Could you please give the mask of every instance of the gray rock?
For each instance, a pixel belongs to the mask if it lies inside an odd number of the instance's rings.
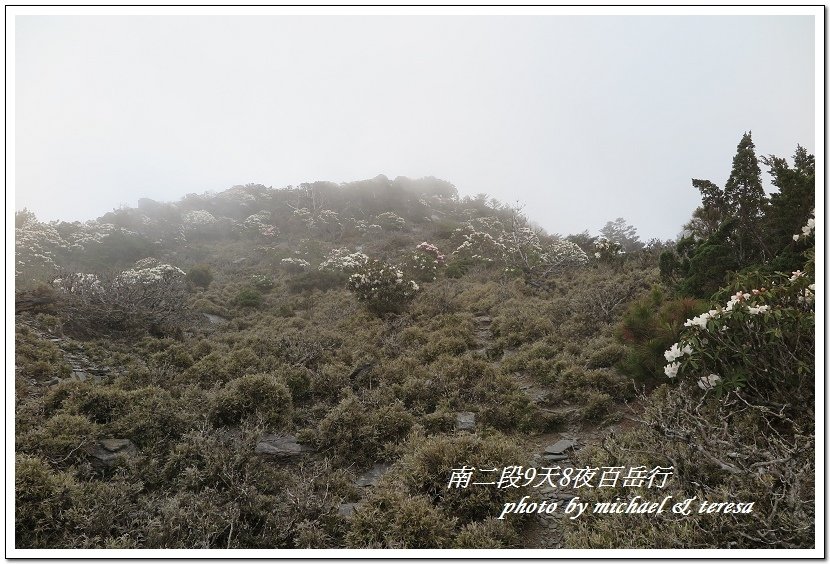
[[[338,515],[345,518],[349,518],[353,515],[355,510],[359,503],[342,503],[338,509]]]
[[[567,454],[546,454],[543,458],[547,461],[552,462],[564,460],[566,460],[569,458]]]
[[[357,478],[355,485],[359,487],[374,487],[380,479],[391,467],[392,465],[380,463],[381,464],[376,464],[370,469]]]
[[[91,464],[97,468],[108,468],[113,466],[118,458],[133,455],[139,451],[129,439],[103,439],[91,448],[88,452]]]
[[[72,371],[72,376],[73,378],[82,382],[86,381],[90,376],[87,372],[85,372],[82,370],[77,370],[77,369]]]
[[[280,435],[266,434],[261,437],[255,448],[256,454],[264,454],[282,458],[286,458],[298,456],[313,450],[309,447],[299,444],[294,436],[288,435]]]
[[[468,431],[473,431],[475,428],[475,412],[459,412],[456,416],[456,424],[455,426],[457,430]]]
[[[547,454],[562,454],[567,450],[573,448],[576,444],[576,440],[566,439],[562,439],[551,445],[547,446],[544,452]]]
[[[104,439],[98,442],[103,448],[110,452],[117,452],[130,447],[133,443],[128,439],[118,439],[113,438],[109,439]]]
[[[216,315],[207,313],[201,313],[207,319],[209,323],[217,325],[223,325],[228,324],[229,320],[221,316]]]

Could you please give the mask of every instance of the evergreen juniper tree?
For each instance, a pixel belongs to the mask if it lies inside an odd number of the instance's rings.
[[[736,228],[733,234],[736,261],[739,265],[745,266],[764,257],[765,244],[760,228],[760,220],[763,216],[767,201],[761,181],[761,172],[750,132],[744,134],[737,148],[737,152],[733,160],[731,174],[724,187],[723,194],[729,214],[736,220]]]

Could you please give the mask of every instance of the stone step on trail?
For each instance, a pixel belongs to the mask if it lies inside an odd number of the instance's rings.
[[[376,463],[370,469],[366,471],[357,478],[355,482],[356,486],[363,488],[376,486],[383,475],[391,469],[391,464],[383,463]]]
[[[459,431],[475,431],[476,422],[475,413],[473,412],[466,411],[464,412],[457,412],[456,417],[455,429]]]
[[[564,454],[568,450],[573,449],[576,445],[578,441],[571,439],[561,439],[554,444],[547,446],[544,450],[545,454],[555,455],[560,454]]]
[[[264,434],[257,443],[255,449],[255,453],[265,455],[273,456],[279,458],[290,458],[299,456],[314,451],[311,447],[298,443],[296,437],[291,435]]]

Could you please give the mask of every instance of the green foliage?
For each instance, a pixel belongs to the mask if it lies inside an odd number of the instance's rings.
[[[251,283],[252,287],[258,291],[263,292],[268,292],[274,288],[274,282],[269,276],[265,275],[253,275],[251,278]]]
[[[483,437],[469,434],[448,437],[440,436],[413,439],[407,446],[407,453],[401,458],[394,472],[394,483],[410,495],[425,496],[449,515],[456,517],[461,524],[499,516],[505,502],[520,498],[525,494],[522,488],[471,487],[467,488],[447,488],[453,470],[465,466],[479,468],[500,468],[525,464],[523,455],[513,442],[498,434]]]
[[[315,290],[326,291],[344,287],[348,278],[344,273],[332,271],[322,271],[316,270],[297,275],[287,280],[286,284],[289,291],[293,293],[301,293]]]
[[[212,403],[211,418],[216,425],[233,425],[248,420],[260,422],[272,429],[278,429],[290,423],[292,404],[291,393],[283,378],[273,374],[264,373],[247,375],[230,381],[218,391]]]
[[[400,548],[404,549],[449,548],[452,533],[456,520],[432,505],[429,498],[423,495],[409,496],[402,492],[392,489],[382,488],[373,492],[366,504],[358,509],[354,516],[351,529],[346,537],[347,547],[352,548]]]
[[[628,224],[624,218],[618,218],[612,221],[608,221],[600,231],[603,237],[610,242],[619,246],[624,253],[631,253],[642,249],[644,245],[639,239],[634,226]]]
[[[516,531],[502,520],[490,518],[482,521],[478,521],[466,524],[460,530],[453,542],[453,548],[468,549],[494,549],[519,548],[519,537]]]
[[[613,366],[621,360],[625,353],[625,349],[620,345],[612,343],[592,353],[586,365],[587,368],[608,368]]]
[[[237,305],[244,308],[259,308],[263,302],[263,296],[259,291],[253,288],[244,288],[238,292],[234,300]]]
[[[640,382],[652,383],[662,378],[662,371],[665,360],[663,354],[666,349],[677,340],[686,320],[705,310],[705,306],[701,301],[685,298],[667,301],[661,291],[655,289],[649,297],[634,302],[630,306],[617,330],[618,338],[625,347],[625,352],[618,366],[622,372]]]
[[[316,429],[316,445],[337,459],[364,462],[374,461],[379,457],[384,447],[388,448],[405,437],[414,423],[414,418],[399,401],[390,403],[359,400],[356,396],[348,395],[321,420]]]
[[[56,540],[61,538],[67,526],[66,512],[72,505],[71,492],[78,486],[71,475],[63,472],[53,472],[45,460],[23,454],[17,454],[15,460],[15,543],[18,548],[27,548],[53,546]]]
[[[195,287],[207,288],[214,279],[210,266],[205,264],[196,264],[187,272],[187,279],[190,284]]]

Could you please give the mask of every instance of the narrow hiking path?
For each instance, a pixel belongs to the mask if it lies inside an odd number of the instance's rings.
[[[58,349],[65,363],[69,368],[68,374],[51,374],[38,379],[30,379],[29,384],[33,386],[44,386],[49,387],[54,386],[65,380],[88,381],[100,382],[106,379],[117,371],[113,367],[103,365],[91,358],[87,353],[81,343],[46,331],[18,317],[16,320],[16,324],[25,328],[39,339],[50,343]],[[16,376],[20,369],[16,361],[15,366]]]
[[[551,408],[551,403],[556,401],[554,390],[526,374],[517,372],[511,374],[519,387],[540,411],[555,415],[564,422],[561,429],[549,432],[525,435],[519,444],[529,460],[529,466],[538,470],[558,466],[561,472],[568,468],[574,469],[573,453],[583,448],[601,444],[606,436],[631,425],[621,416],[623,409],[617,409],[598,423],[591,423],[581,418],[581,406],[561,403]],[[562,548],[568,518],[560,509],[551,514],[537,514],[528,519],[521,533],[521,544],[523,548]],[[554,478],[555,487],[545,484],[533,489],[531,501],[538,503],[543,501],[558,502],[560,507],[579,494],[572,487],[560,487]],[[489,315],[481,314],[474,317],[477,354],[487,357],[487,351],[492,349],[495,339],[491,327],[492,319]],[[503,360],[514,354],[515,350],[505,350],[499,358],[489,358],[496,367],[500,367]],[[539,478],[533,484],[538,484]]]

